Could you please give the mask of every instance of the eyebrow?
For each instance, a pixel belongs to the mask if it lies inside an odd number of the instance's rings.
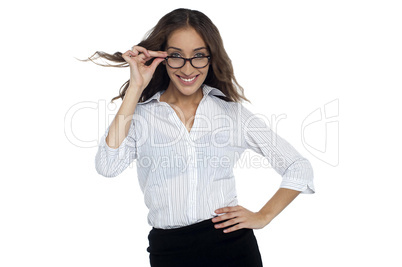
[[[182,49],[175,47],[168,47],[167,50],[169,49],[173,49],[177,50],[182,51]],[[205,47],[200,47],[193,50],[194,51],[198,51],[199,50],[206,49],[207,51],[207,48]]]

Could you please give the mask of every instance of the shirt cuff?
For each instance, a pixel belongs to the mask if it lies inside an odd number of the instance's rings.
[[[311,194],[315,193],[315,190],[313,180],[314,175],[313,174],[313,170],[310,162],[306,158],[302,158],[297,160],[290,165],[285,172],[282,177],[282,181],[280,187],[281,188],[286,188],[295,190],[299,191],[304,194]]]
[[[302,183],[289,180],[283,180],[280,186],[280,188],[285,188],[294,190],[299,191],[304,194],[314,194],[315,192],[314,184],[312,182],[306,183]]]

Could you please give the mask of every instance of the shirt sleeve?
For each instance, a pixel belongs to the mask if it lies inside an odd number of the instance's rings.
[[[134,120],[132,120],[129,131],[127,137],[123,141],[118,148],[112,148],[107,145],[106,140],[109,130],[111,125],[108,126],[104,134],[101,139],[99,144],[97,153],[95,157],[95,168],[98,173],[99,174],[106,177],[115,177],[121,173],[130,165],[133,160],[137,158],[137,149],[136,142],[134,134]]]
[[[305,158],[289,143],[270,128],[259,115],[254,114],[241,104],[242,138],[242,144],[246,149],[250,149],[266,158],[275,171],[282,176],[282,181],[279,188],[286,188],[296,190],[306,194],[311,194],[315,193],[313,181],[313,170],[310,162]]]

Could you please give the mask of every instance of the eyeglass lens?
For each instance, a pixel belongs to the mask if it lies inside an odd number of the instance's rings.
[[[201,57],[197,58],[193,58],[191,61],[192,65],[197,68],[201,68],[206,66],[208,63],[208,58],[206,57]],[[183,67],[185,63],[185,59],[181,58],[168,58],[168,64],[173,68],[178,68]]]

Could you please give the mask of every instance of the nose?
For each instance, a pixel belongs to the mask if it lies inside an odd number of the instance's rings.
[[[184,66],[180,69],[183,74],[187,76],[189,76],[193,73],[194,69],[195,68],[191,65],[190,61],[186,61]]]

